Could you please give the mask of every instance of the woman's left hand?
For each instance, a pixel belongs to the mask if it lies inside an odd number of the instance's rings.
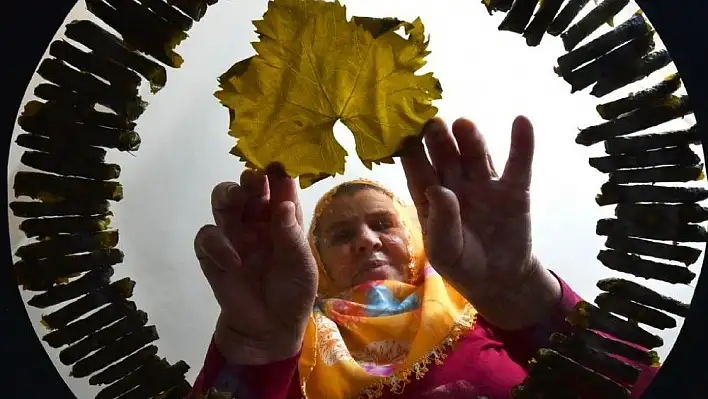
[[[530,206],[530,187],[534,142],[533,127],[526,117],[517,117],[513,124],[509,157],[501,178],[497,175],[483,137],[472,122],[464,119],[457,120],[450,129],[439,119],[432,120],[424,127],[423,136],[430,158],[426,154],[423,144],[419,142],[408,145],[401,155],[410,193],[415,204],[424,233],[426,252],[432,266],[477,308],[487,320],[503,329],[519,329],[538,322],[548,316],[560,298],[560,285],[556,278],[542,266],[532,253]]]

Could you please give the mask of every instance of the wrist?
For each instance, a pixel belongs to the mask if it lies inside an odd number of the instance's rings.
[[[484,318],[501,329],[510,331],[518,330],[547,321],[559,306],[562,295],[561,283],[551,272],[541,265],[537,258],[532,257],[528,266],[524,268],[525,272],[516,279],[499,284],[488,283],[484,289],[472,291],[470,300]]]
[[[229,364],[240,365],[262,365],[287,360],[297,355],[301,350],[304,334],[292,333],[262,334],[258,338],[247,337],[231,328],[220,319],[217,323],[213,337],[213,341],[216,348]]]

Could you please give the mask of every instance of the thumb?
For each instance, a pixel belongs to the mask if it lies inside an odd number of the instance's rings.
[[[451,266],[458,260],[463,248],[462,221],[461,221],[459,201],[453,192],[442,186],[431,186],[425,192],[429,205],[429,212],[425,227],[425,237],[426,251],[434,266]]]

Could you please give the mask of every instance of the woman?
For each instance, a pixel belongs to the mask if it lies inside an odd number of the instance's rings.
[[[529,193],[534,142],[532,125],[522,116],[514,121],[509,159],[500,178],[492,165],[483,137],[471,122],[460,118],[450,129],[438,118],[427,124],[423,133],[430,160],[421,142],[410,143],[400,155],[415,209],[412,213],[384,188],[368,181],[349,182],[334,188],[319,201],[306,238],[295,183],[274,166],[265,176],[246,170],[240,183],[221,183],[211,195],[216,225],[202,227],[195,240],[196,255],[222,309],[211,344],[193,392],[197,397],[211,390],[230,393],[235,397],[260,399],[413,398],[510,398],[510,390],[528,375],[524,367],[553,331],[563,330],[565,316],[580,299],[564,282],[547,270],[531,252]],[[657,370],[646,367],[632,393],[637,398]]]

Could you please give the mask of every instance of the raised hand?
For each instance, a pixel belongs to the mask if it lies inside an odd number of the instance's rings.
[[[439,119],[432,120],[424,129],[424,139],[430,158],[426,155],[423,143],[413,143],[403,151],[401,157],[410,193],[416,206],[424,233],[426,251],[432,266],[472,303],[483,316],[499,327],[509,329],[522,328],[545,318],[560,298],[560,284],[533,256],[532,249],[529,189],[534,148],[533,127],[526,117],[517,117],[513,123],[510,154],[502,176],[498,177],[487,150],[485,140],[472,122],[461,118],[453,124],[452,131]]]
[[[286,177],[279,169],[267,176],[247,169],[241,176],[240,184],[228,182],[219,184],[212,192],[212,207],[215,224],[202,227],[195,238],[195,251],[203,271],[221,308],[214,336],[215,345],[225,357],[235,364],[263,364],[291,357],[299,351],[308,317],[312,310],[317,287],[317,268],[303,229],[303,219],[295,181]]]

